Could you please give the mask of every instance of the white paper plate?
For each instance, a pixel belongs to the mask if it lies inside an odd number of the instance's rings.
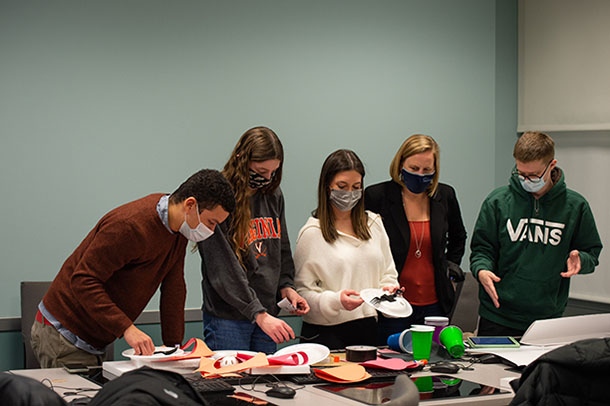
[[[285,347],[275,352],[272,356],[278,356],[298,352],[300,351],[306,353],[308,358],[306,365],[314,364],[320,362],[324,360],[329,356],[330,352],[329,348],[325,346],[320,344],[310,343],[304,343],[300,344],[297,344]]]
[[[142,355],[134,355],[134,348],[130,348],[123,351],[122,354],[123,356],[131,359],[140,361],[149,362],[171,357],[184,355],[184,351],[179,348],[173,353],[168,355],[162,354],[155,354],[146,356]],[[167,351],[173,349],[169,347],[162,346],[158,347],[155,347],[155,351]]]
[[[411,315],[413,311],[411,306],[405,298],[399,295],[394,302],[383,301],[372,305],[371,300],[376,297],[380,297],[385,294],[389,294],[388,292],[378,288],[360,290],[360,296],[367,305],[371,306],[382,313],[394,317],[407,317]]]
[[[147,356],[139,355],[134,355],[134,348],[130,348],[123,351],[122,354],[123,356],[131,359],[135,364],[138,367],[146,365],[156,367],[162,364],[165,367],[182,365],[186,361],[171,361],[160,363],[155,362],[163,359],[172,357],[177,356],[184,355],[185,352],[179,348],[173,353],[168,355],[162,354],[155,354]],[[155,347],[155,351],[167,351],[173,348],[162,346],[158,346],[160,347]]]

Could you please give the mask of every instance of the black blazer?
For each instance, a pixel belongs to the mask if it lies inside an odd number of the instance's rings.
[[[455,293],[449,277],[449,268],[455,269],[460,264],[465,251],[466,231],[463,223],[459,206],[454,189],[448,185],[439,183],[435,194],[430,200],[430,229],[433,252],[433,258],[436,292],[441,307],[446,314],[450,313],[454,304]],[[365,208],[381,215],[385,229],[389,237],[391,250],[397,271],[400,275],[407,257],[410,243],[410,228],[404,211],[400,185],[391,180],[365,188]]]

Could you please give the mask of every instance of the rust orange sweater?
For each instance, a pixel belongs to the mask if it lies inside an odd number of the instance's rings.
[[[167,346],[182,343],[184,331],[184,309],[186,289],[183,273],[187,239],[178,233],[170,233],[159,217],[156,206],[163,194],[153,194],[114,209],[102,218],[65,262],[43,299],[44,306],[63,326],[90,344],[101,349],[122,335],[143,310],[160,285],[161,287],[160,309],[163,341]]]

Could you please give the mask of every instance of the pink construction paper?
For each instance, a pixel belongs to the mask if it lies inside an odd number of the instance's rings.
[[[407,361],[397,358],[390,358],[386,359],[377,357],[377,359],[360,363],[361,366],[373,368],[394,370],[399,371],[408,368],[412,368],[418,365],[415,361]]]

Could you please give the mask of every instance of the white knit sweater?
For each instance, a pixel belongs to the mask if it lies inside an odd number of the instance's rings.
[[[306,299],[311,309],[304,317],[304,321],[318,325],[334,325],[366,317],[376,316],[376,310],[364,303],[352,311],[345,310],[340,301],[340,292],[348,288],[358,292],[367,288],[380,288],[386,286],[398,286],[397,274],[389,245],[389,240],[379,215],[367,211],[369,228],[371,233],[371,239],[364,241],[341,232],[337,240],[330,244],[324,240],[318,220],[311,216],[299,232],[294,257],[296,271],[295,278],[295,286],[299,294]]]

